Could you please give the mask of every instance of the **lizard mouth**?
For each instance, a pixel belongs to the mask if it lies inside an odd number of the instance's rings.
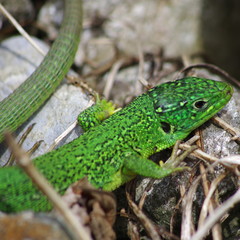
[[[228,103],[231,98],[233,94],[233,88],[229,85],[227,83],[221,82],[221,84],[218,88],[218,90],[209,97],[209,100],[210,104],[206,110],[202,113],[201,117],[199,117],[199,121],[194,124],[194,125],[196,125],[191,128],[194,129],[199,126],[201,125],[212,117],[218,112]]]
[[[226,92],[226,94],[232,96],[233,94],[233,90],[232,86],[230,90],[229,88]]]
[[[212,96],[212,107],[209,107],[208,111],[206,111],[206,115],[201,118],[203,119],[207,117],[210,118],[213,116],[227,104],[231,98],[233,94],[233,88],[229,85],[226,83],[222,82],[223,85],[222,88],[219,88],[219,91],[215,92],[217,93]],[[210,111],[214,105],[215,105],[215,111]]]
[[[216,109],[221,110],[219,109],[223,108],[223,104],[226,104],[231,98],[233,94],[233,87],[228,84],[224,82],[217,82],[218,86],[217,91],[211,96],[210,97],[212,104],[216,106]]]
[[[226,102],[228,102],[232,96],[233,94],[233,90],[232,86],[228,85],[226,85],[223,91],[227,97],[226,100]]]
[[[220,92],[225,92],[226,95],[228,95],[232,96],[233,92],[233,90],[232,86],[231,86],[228,84],[224,82],[221,82],[221,85],[224,87],[220,88],[219,89]]]

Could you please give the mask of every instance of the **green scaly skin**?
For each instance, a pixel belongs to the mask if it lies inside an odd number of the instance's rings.
[[[65,0],[65,10],[64,17],[58,37],[53,44],[51,48],[39,67],[37,69],[24,83],[9,96],[0,102],[0,144],[3,140],[3,135],[6,130],[13,132],[27,120],[50,96],[55,90],[69,70],[74,60],[74,57],[78,47],[80,37],[82,22],[82,4],[81,0]]]
[[[162,167],[147,159],[152,154],[173,145],[177,140],[185,138],[191,131],[201,125],[215,114],[230,100],[233,90],[228,84],[200,78],[189,77],[173,82],[166,83],[151,89],[146,93],[138,97],[126,107],[111,116],[101,123],[102,119],[112,113],[113,109],[111,105],[105,101],[101,101],[96,105],[86,110],[79,115],[79,122],[87,132],[68,144],[42,156],[34,159],[34,163],[59,193],[63,194],[69,185],[87,175],[89,181],[96,187],[111,191],[133,178],[137,174],[148,177],[161,178],[181,169],[164,164]],[[28,209],[32,209],[36,211],[45,211],[50,210],[51,206],[23,172],[17,166],[0,169],[0,210],[8,212],[15,212]]]

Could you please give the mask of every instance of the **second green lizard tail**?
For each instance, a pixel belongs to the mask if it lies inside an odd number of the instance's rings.
[[[33,74],[12,94],[2,101],[0,103],[0,142],[3,142],[3,135],[4,131],[14,131],[30,117],[50,96],[61,82],[71,66],[74,60],[74,57],[78,47],[82,25],[82,4],[81,0],[65,0],[65,13],[61,28],[58,37],[53,44],[51,48],[41,64]]]

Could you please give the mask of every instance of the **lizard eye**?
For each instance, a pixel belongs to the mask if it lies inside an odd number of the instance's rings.
[[[193,106],[197,109],[203,109],[206,105],[207,102],[203,100],[199,100],[199,101],[194,102]]]
[[[171,127],[169,123],[165,122],[161,122],[161,126],[164,132],[166,133],[170,133]]]

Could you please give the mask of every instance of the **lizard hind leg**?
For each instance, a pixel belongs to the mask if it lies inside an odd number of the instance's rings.
[[[78,123],[82,128],[84,131],[88,131],[91,128],[96,126],[100,124],[106,119],[117,111],[113,103],[105,99],[101,100],[97,97],[97,99],[96,104],[88,108],[82,112],[78,115]]]

